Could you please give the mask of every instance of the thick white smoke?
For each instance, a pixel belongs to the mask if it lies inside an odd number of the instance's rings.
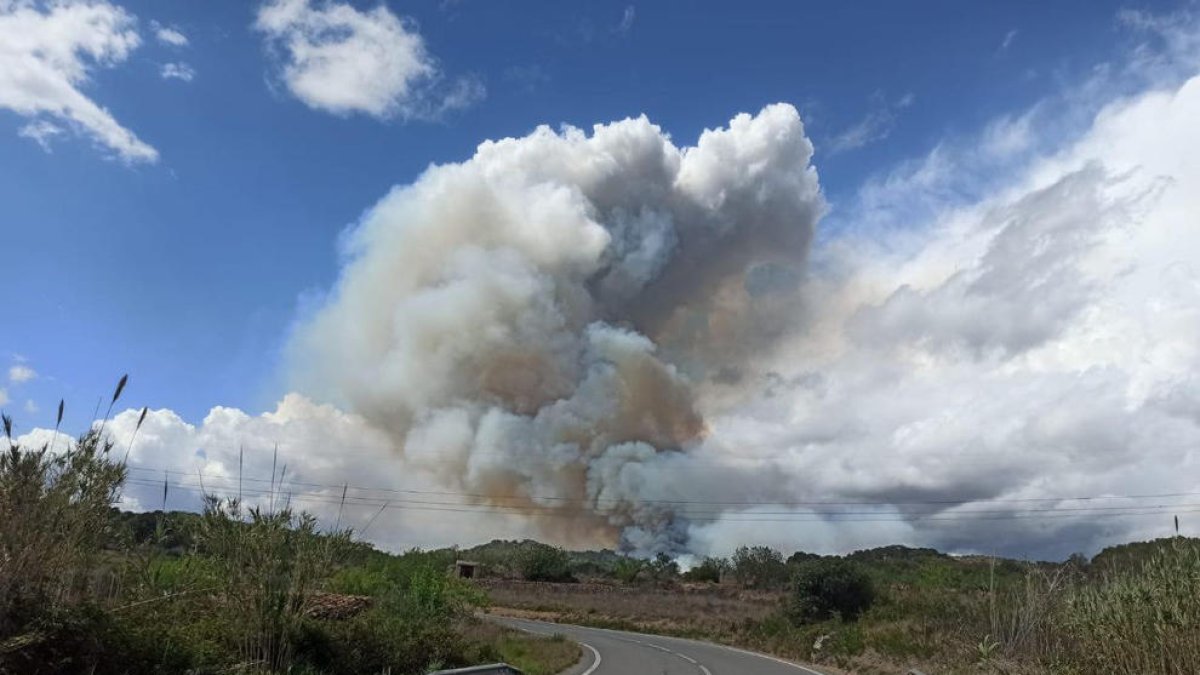
[[[390,547],[452,544],[531,535],[560,544],[727,554],[742,543],[826,552],[897,543],[1048,558],[1168,533],[1174,514],[1192,534],[1200,506],[1200,198],[1200,84],[1191,55],[1132,62],[1110,90],[1093,81],[882,174],[829,212],[832,225],[810,252],[815,223],[825,210],[802,124],[791,106],[772,106],[680,148],[645,118],[486,143],[466,162],[437,166],[387,196],[346,236],[343,277],[293,337],[291,363],[298,390],[262,416],[218,407],[195,427],[168,411],[152,411],[130,456],[143,478],[128,491],[143,507],[156,508],[162,490],[143,468],[165,467],[231,487],[245,445],[247,476],[270,476],[273,443],[310,500],[300,505],[336,519],[341,483],[439,494],[371,492],[344,521],[363,529],[382,500],[395,500],[366,536]],[[139,411],[126,411],[109,423],[120,445],[128,442]]]
[[[347,238],[347,266],[326,305],[299,330],[294,346],[303,389],[338,400],[387,433],[406,464],[456,491],[490,496],[494,504],[553,510],[561,517],[536,518],[543,534],[566,544],[618,543],[639,550],[722,550],[763,537],[778,546],[839,550],[863,544],[912,541],[976,551],[999,532],[1012,533],[1010,550],[1056,555],[1142,532],[1136,518],[1040,519],[1027,508],[1079,508],[1057,497],[1198,491],[1200,486],[1163,468],[1192,461],[1200,436],[1190,373],[1199,363],[1197,317],[1195,230],[1182,221],[1194,206],[1196,136],[1185,122],[1200,107],[1196,79],[1169,93],[1152,92],[1107,106],[1077,142],[1028,166],[982,201],[938,209],[935,221],[915,229],[848,231],[822,246],[818,270],[804,270],[814,225],[824,208],[803,127],[791,106],[776,105],[703,135],[695,147],[679,149],[645,118],[559,133],[543,128],[524,138],[487,143],[467,162],[435,167],[379,202]],[[844,525],[803,504],[828,500],[863,501],[856,514],[884,523]],[[913,180],[894,179],[887,189],[932,192],[928,170],[917,166]],[[955,517],[1014,516],[978,527]],[[780,509],[810,523],[777,524]],[[1109,500],[1105,507],[1137,507],[1146,501]]]
[[[590,135],[569,126],[557,133],[544,126],[523,138],[484,143],[469,161],[432,167],[411,185],[396,188],[367,214],[346,240],[347,264],[326,305],[297,333],[293,362],[302,364],[303,388],[327,392],[388,433],[408,461],[466,492],[496,496],[501,503],[547,506],[583,514],[560,529],[584,540],[637,545],[671,546],[682,536],[669,509],[648,508],[622,480],[622,468],[688,450],[706,433],[692,385],[715,368],[736,368],[754,347],[767,343],[783,323],[770,291],[756,291],[750,279],[762,270],[799,279],[823,202],[810,158],[813,150],[795,108],[782,104],[733,119],[727,129],[705,131],[694,147],[680,148],[645,117],[596,126]]]

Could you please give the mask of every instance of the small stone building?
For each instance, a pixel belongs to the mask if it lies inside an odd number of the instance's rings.
[[[479,577],[482,571],[482,564],[477,562],[463,560],[455,561],[454,572],[454,576],[464,579],[473,579]]]

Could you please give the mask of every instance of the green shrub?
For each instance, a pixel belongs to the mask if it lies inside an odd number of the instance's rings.
[[[788,575],[788,568],[780,552],[766,546],[747,547],[743,546],[736,550],[731,560],[733,574],[743,586],[750,588],[777,588],[785,585]]]
[[[724,558],[710,557],[705,557],[702,561],[687,572],[682,575],[686,581],[720,583],[723,574],[729,573],[731,567],[730,562]]]
[[[661,551],[648,563],[647,568],[651,576],[655,581],[662,582],[671,580],[679,576],[679,565],[667,554]]]
[[[98,431],[89,431],[71,448],[59,448],[57,453],[45,447],[36,450],[24,449],[9,439],[9,449],[0,453],[0,639],[12,634],[24,623],[54,609],[92,601],[96,563],[109,536],[109,509],[116,501],[126,474],[124,466],[110,459],[111,442],[105,442]],[[5,431],[11,430],[11,419],[4,417]]]
[[[1098,582],[1079,587],[1069,594],[1065,610],[1065,625],[1072,645],[1072,659],[1082,672],[1162,673],[1200,673],[1200,550],[1193,542],[1180,541],[1146,550],[1139,563],[1110,573]]]
[[[837,618],[849,621],[855,620],[872,605],[876,596],[874,585],[869,575],[857,564],[841,559],[823,559],[802,564],[794,577],[787,611],[792,621],[799,624]]]
[[[614,576],[620,581],[627,583],[634,583],[646,568],[646,561],[635,558],[622,558],[615,563],[613,570]]]
[[[46,611],[27,625],[21,636],[0,642],[0,675],[74,675],[81,672],[96,675],[150,675],[167,672],[185,672],[197,664],[193,652],[182,648],[164,649],[165,632],[161,626],[128,620],[88,602],[67,609],[61,608]]]
[[[350,619],[339,621],[303,621],[298,625],[294,640],[296,662],[328,675],[358,675],[362,673],[390,673],[394,675],[419,674],[435,668],[467,665],[464,655],[466,645],[453,624],[439,622],[423,622],[393,611],[387,607],[377,607]]]
[[[243,510],[236,500],[225,501],[206,495],[204,513],[197,535],[198,551],[216,565],[220,586],[213,590],[226,604],[227,619],[238,629],[239,639],[236,648],[241,660],[271,671],[286,670],[291,663],[292,639],[303,620],[314,592],[332,572],[334,564],[343,557],[349,533],[317,534],[316,519],[307,514],[296,515],[289,509],[269,511],[258,508]]]
[[[527,548],[522,552],[519,562],[520,571],[523,578],[530,581],[568,582],[574,581],[570,566],[570,558],[564,550],[546,545],[539,544]]]

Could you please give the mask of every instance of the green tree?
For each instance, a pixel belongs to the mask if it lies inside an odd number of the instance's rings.
[[[569,557],[565,550],[541,544],[537,544],[522,552],[519,561],[519,568],[523,578],[530,581],[570,582],[575,580],[571,572]]]
[[[679,565],[666,553],[660,552],[656,556],[648,565],[652,577],[657,581],[666,581],[679,576]]]
[[[687,572],[682,575],[686,581],[719,583],[723,575],[727,573],[733,568],[728,559],[717,557],[705,557],[702,561]]]
[[[788,607],[788,615],[794,623],[799,624],[835,618],[846,620],[855,620],[873,604],[876,594],[872,579],[858,564],[842,559],[833,558],[806,562],[800,566],[793,580]]]
[[[625,583],[634,583],[646,568],[646,561],[636,558],[628,557],[619,559],[614,566],[614,574],[617,579]]]
[[[766,546],[743,547],[736,550],[732,559],[733,574],[743,586],[750,588],[776,588],[784,585],[788,576],[788,569],[780,552]]]

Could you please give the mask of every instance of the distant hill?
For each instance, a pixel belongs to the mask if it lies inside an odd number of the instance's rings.
[[[880,579],[919,585],[945,581],[945,577],[957,577],[960,581],[986,573],[1013,574],[1026,566],[1028,562],[985,556],[954,556],[929,548],[891,545],[854,551],[842,557],[864,566]],[[184,511],[130,512],[112,508],[111,548],[127,543],[160,546],[168,552],[177,554],[194,548],[195,532],[201,520],[200,514]],[[464,549],[452,548],[433,551],[448,560],[463,559],[482,563],[491,575],[518,576],[517,564],[521,557],[533,550],[550,546],[533,540],[497,540]],[[1050,567],[1065,564],[1084,564],[1095,574],[1140,564],[1168,546],[1190,547],[1200,553],[1200,538],[1172,537],[1107,547],[1086,562],[1038,563]],[[579,577],[613,577],[620,563],[630,558],[612,549],[566,551],[573,572]],[[797,565],[809,560],[831,557],[797,551],[787,558],[788,564]],[[369,544],[361,543],[363,553],[372,548]]]
[[[1091,559],[1090,566],[1093,573],[1102,573],[1120,568],[1126,568],[1144,563],[1152,556],[1170,547],[1176,547],[1193,550],[1200,553],[1200,538],[1178,537],[1170,537],[1157,539],[1145,542],[1135,542],[1109,547],[1103,550]]]

